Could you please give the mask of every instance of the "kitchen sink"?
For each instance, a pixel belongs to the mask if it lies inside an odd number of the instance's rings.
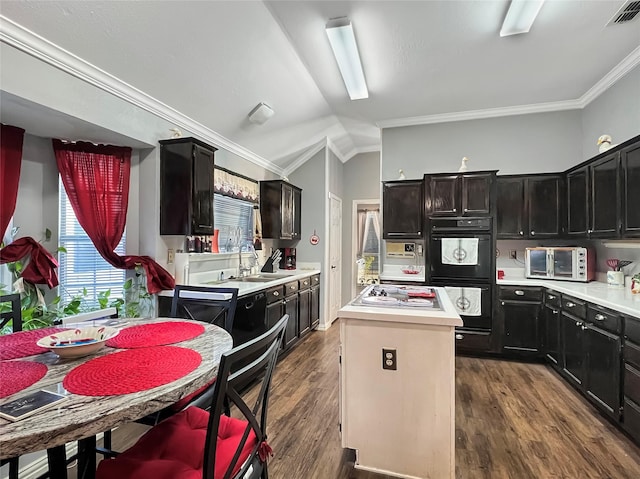
[[[253,277],[245,277],[237,278],[229,280],[229,281],[248,282],[268,282],[278,278],[261,277],[261,276],[256,277],[252,276]]]

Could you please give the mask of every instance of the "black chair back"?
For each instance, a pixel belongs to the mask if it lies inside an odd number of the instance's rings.
[[[2,311],[0,314],[0,329],[4,328],[12,320],[12,331],[15,332],[22,331],[22,326],[21,305],[20,296],[17,292],[12,294],[0,295],[0,303],[11,303],[11,309],[8,311]]]
[[[227,288],[205,287],[176,285],[174,291],[170,316],[174,318],[182,318],[200,321],[210,323],[222,327],[230,334],[232,330],[238,296],[238,288]],[[220,294],[231,294],[231,299],[219,299]]]
[[[257,441],[248,459],[235,477],[243,477],[251,467],[252,469],[250,477],[266,477],[266,463],[259,458],[264,451],[266,436],[268,402],[272,377],[289,315],[285,314],[272,328],[260,336],[233,349],[222,356],[214,389],[212,402],[210,404],[210,414],[205,445],[203,479],[214,479],[216,448],[220,418],[226,407],[227,402],[236,407],[240,414],[248,423],[234,456],[223,478],[229,479],[252,430],[256,436]],[[263,373],[259,394],[251,408],[239,394],[238,387],[246,383],[246,377],[255,377]],[[245,363],[248,358],[256,358],[239,369],[233,367],[238,363]]]

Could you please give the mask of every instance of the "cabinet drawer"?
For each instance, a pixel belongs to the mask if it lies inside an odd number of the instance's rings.
[[[300,291],[305,290],[310,288],[311,282],[311,278],[309,277],[310,278],[306,278],[299,280],[299,284],[298,286]]]
[[[288,296],[297,293],[299,288],[298,283],[298,281],[295,281],[287,283],[284,285],[285,291],[285,296]]]
[[[640,404],[640,370],[636,369],[631,365],[625,362],[624,375],[624,395],[635,402]]]
[[[487,332],[482,332],[459,330],[455,330],[455,343],[456,349],[467,351],[486,352],[490,350],[491,334]]]
[[[624,360],[632,365],[637,369],[640,370],[640,346],[637,345],[628,341],[625,341],[624,346]]]
[[[561,296],[558,292],[551,290],[546,290],[544,294],[544,300],[545,304],[553,308],[558,309],[561,307]]]
[[[635,342],[635,343],[640,345],[640,319],[632,318],[628,316],[625,316],[625,337],[631,341]]]
[[[311,276],[311,286],[319,286],[320,284],[320,274],[316,274],[316,275]]]
[[[625,397],[624,403],[623,418],[623,427],[636,441],[640,441],[640,406],[634,403]]]
[[[621,331],[621,321],[620,314],[597,305],[589,304],[587,312],[587,320],[602,329],[619,334]]]
[[[542,288],[536,287],[501,286],[499,288],[499,298],[503,300],[535,301],[542,301]]]
[[[586,319],[586,309],[587,309],[585,301],[566,296],[562,296],[562,310],[580,319]]]
[[[280,301],[284,298],[283,286],[278,286],[268,289],[266,292],[267,300],[267,304],[271,304],[278,301]]]

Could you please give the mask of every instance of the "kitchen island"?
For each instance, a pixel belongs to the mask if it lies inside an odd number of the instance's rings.
[[[355,468],[406,478],[453,478],[455,474],[454,446],[455,420],[455,389],[454,328],[463,324],[444,289],[420,286],[372,285],[339,311],[341,340],[340,396],[342,447],[356,450]]]

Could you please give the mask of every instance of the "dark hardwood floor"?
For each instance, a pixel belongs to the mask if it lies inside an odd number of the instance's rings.
[[[619,479],[640,477],[640,449],[612,425],[547,366],[499,360],[458,357],[456,363],[456,478],[461,479],[549,479],[554,478],[577,479]],[[273,380],[269,422],[270,443],[276,453],[268,465],[271,479],[382,479],[388,477],[353,469],[353,452],[341,449],[338,428],[338,366],[339,326],[335,324],[328,332],[313,332],[285,358],[279,363]],[[145,429],[140,424],[118,428],[114,434],[116,443],[125,448]]]

